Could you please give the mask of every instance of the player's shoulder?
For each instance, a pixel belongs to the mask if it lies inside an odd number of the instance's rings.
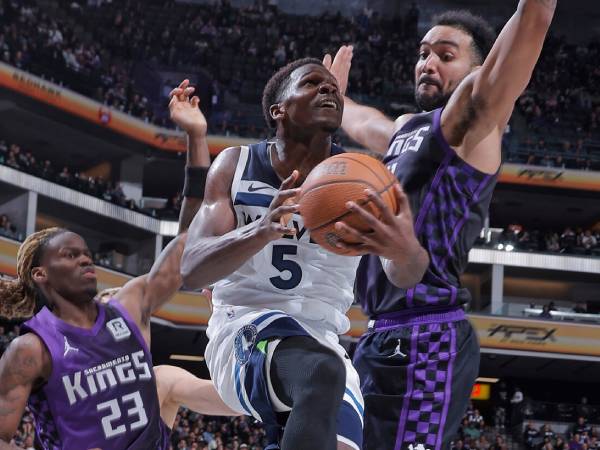
[[[31,377],[32,379],[49,374],[51,367],[51,362],[52,358],[48,349],[40,337],[34,333],[30,332],[22,335],[14,339],[9,345],[5,352],[5,357],[8,364],[15,369],[19,369],[25,378]]]
[[[395,120],[394,125],[394,131],[395,133],[399,131],[413,119],[413,118],[417,115],[413,113],[408,113],[400,116]]]
[[[232,165],[236,165],[240,155],[243,146],[232,146],[224,149],[218,154],[214,161],[211,165],[211,169],[215,168],[215,170],[221,170],[225,167]]]
[[[42,339],[36,334],[32,332],[29,332],[24,334],[13,339],[10,344],[8,348],[14,349],[23,354],[28,353],[38,352],[45,349]]]

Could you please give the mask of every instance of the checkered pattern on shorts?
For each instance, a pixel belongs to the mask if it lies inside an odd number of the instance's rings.
[[[435,323],[426,325],[418,325],[413,328],[413,339],[411,345],[411,362],[412,382],[405,398],[403,409],[403,416],[404,424],[403,432],[399,433],[396,448],[407,449],[412,444],[414,448],[421,443],[426,449],[439,450],[441,443],[441,438],[450,399],[451,372],[455,349],[455,331],[453,323]]]

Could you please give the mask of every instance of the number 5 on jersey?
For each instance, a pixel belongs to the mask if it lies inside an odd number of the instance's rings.
[[[298,249],[296,245],[273,245],[272,260],[272,265],[283,274],[285,272],[289,272],[289,275],[284,278],[281,276],[271,277],[270,281],[277,289],[287,290],[295,288],[300,284],[302,277],[302,268],[297,262],[290,259],[286,259],[286,256],[297,255]]]

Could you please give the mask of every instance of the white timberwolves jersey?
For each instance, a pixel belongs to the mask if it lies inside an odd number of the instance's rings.
[[[241,306],[280,310],[298,319],[319,323],[337,334],[342,334],[348,331],[350,323],[345,314],[353,302],[353,286],[359,258],[335,255],[323,249],[317,244],[311,241],[309,231],[304,228],[302,216],[295,214],[292,221],[297,233],[293,236],[285,236],[271,243],[244,263],[238,270],[216,284],[213,291],[213,302],[216,307]],[[268,150],[268,143],[264,141],[247,147],[242,147],[231,190],[231,196],[237,219],[237,226],[242,227],[264,216],[280,185],[280,181],[271,165]],[[340,147],[332,146],[332,155],[344,152]]]

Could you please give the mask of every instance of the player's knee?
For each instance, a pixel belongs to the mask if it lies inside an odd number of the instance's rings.
[[[314,362],[314,368],[307,380],[307,386],[308,390],[312,395],[322,397],[331,397],[335,398],[343,396],[346,380],[346,371],[345,366],[341,358],[332,352],[329,353],[319,354],[319,356]]]

